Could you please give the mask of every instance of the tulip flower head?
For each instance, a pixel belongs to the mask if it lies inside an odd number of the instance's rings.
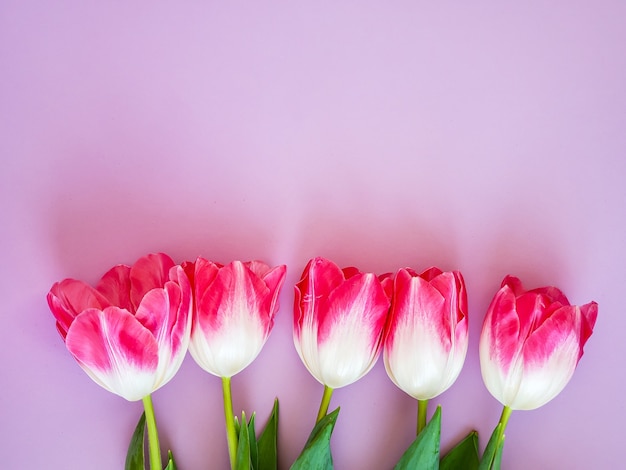
[[[596,301],[578,307],[571,305],[565,295],[556,287],[544,287],[524,292],[520,279],[507,275],[488,309],[484,322],[480,340],[480,361],[483,380],[490,393],[505,406],[513,410],[530,410],[542,406],[561,392],[571,378],[578,363],[583,354],[583,347],[591,335],[595,324],[598,309]]]
[[[391,311],[386,328],[384,343],[384,362],[388,375],[397,386],[412,397],[419,400],[428,400],[442,393],[452,385],[462,369],[468,346],[467,296],[464,281],[460,271],[444,272],[434,267],[419,274],[409,268],[399,270],[395,277]]]
[[[49,306],[57,321],[57,328],[70,352],[89,376],[102,387],[130,401],[140,400],[165,384],[173,377],[181,365],[187,350],[191,325],[191,288],[187,277],[181,267],[176,265],[166,254],[151,254],[141,258],[133,266],[119,265],[108,271],[94,288],[83,282],[72,279],[66,279],[53,285],[47,296]]]
[[[353,383],[367,373],[374,365],[381,351],[381,337],[390,305],[391,279],[385,276],[381,279],[371,273],[363,273],[355,268],[340,268],[329,260],[320,257],[310,260],[295,288],[294,323],[294,342],[299,356],[310,373],[321,383],[333,389]]]
[[[195,303],[190,348],[190,353],[199,366],[211,374],[221,377],[231,377],[245,368],[258,356],[272,329],[275,315],[279,307],[278,296],[286,274],[286,265],[271,268],[261,261],[242,262],[234,261],[225,266],[211,262],[203,258],[198,258],[195,263],[184,263],[185,269],[193,283]]]

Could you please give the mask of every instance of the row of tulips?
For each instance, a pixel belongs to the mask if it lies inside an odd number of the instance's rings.
[[[339,410],[327,413],[333,390],[348,385],[367,374],[383,351],[386,372],[397,386],[418,401],[417,437],[395,468],[500,468],[505,428],[512,410],[536,409],[556,396],[570,380],[596,321],[597,303],[572,306],[563,293],[553,286],[525,291],[518,278],[507,276],[488,309],[480,339],[481,372],[488,391],[504,405],[502,416],[481,459],[477,452],[477,436],[473,432],[443,458],[439,457],[440,409],[427,425],[427,403],[450,387],[461,372],[468,346],[467,294],[462,274],[431,268],[419,274],[409,268],[378,276],[352,267],[342,269],[325,258],[313,258],[307,265],[295,289],[293,336],[296,349],[306,368],[325,387],[316,424],[293,468],[332,468],[329,440]],[[143,400],[145,410],[129,446],[126,469],[143,469],[143,436],[147,426],[150,469],[163,469],[151,394],[173,378],[188,351],[199,366],[222,379],[227,439],[231,468],[277,468],[277,405],[258,440],[254,428],[254,418],[238,420],[233,414],[230,378],[248,366],[258,355],[271,332],[286,271],[284,264],[273,268],[259,261],[221,265],[202,258],[178,265],[166,254],[151,254],[139,259],[133,266],[117,265],[105,274],[95,288],[71,278],[54,284],[46,298],[69,352],[96,383],[130,401]],[[167,469],[177,468],[170,451],[167,461]]]

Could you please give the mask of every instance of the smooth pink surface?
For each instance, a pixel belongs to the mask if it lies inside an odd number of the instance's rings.
[[[560,395],[539,410],[512,413],[503,460],[507,470],[618,468],[623,455],[625,370],[626,178],[626,5],[623,1],[523,2],[219,2],[5,1],[0,6],[0,201],[2,261],[0,444],[3,468],[108,470],[122,468],[127,444],[142,408],[97,387],[78,366],[59,337],[44,297],[53,283],[68,276],[94,283],[113,264],[130,263],[148,252],[165,251],[178,262],[201,255],[225,264],[235,259],[259,259],[289,266],[273,333],[256,361],[233,379],[235,410],[257,411],[257,422],[265,422],[275,396],[280,397],[280,463],[286,469],[299,452],[314,421],[322,389],[301,364],[292,342],[292,289],[308,259],[318,256],[380,274],[406,266],[462,270],[469,296],[470,342],[466,363],[456,383],[441,396],[444,449],[475,426],[483,446],[501,411],[481,382],[477,341],[484,314],[504,275],[517,274],[527,286],[558,285],[575,306],[594,300],[599,304],[599,319],[571,382]],[[335,393],[330,407],[342,406],[332,443],[337,469],[389,469],[413,438],[416,404],[389,381],[380,360],[365,378]],[[228,468],[219,380],[198,368],[188,356],[176,377],[153,395],[164,448],[175,450],[181,470]]]

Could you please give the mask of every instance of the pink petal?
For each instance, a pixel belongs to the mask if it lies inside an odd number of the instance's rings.
[[[191,326],[192,309],[193,297],[190,283],[182,267],[178,266],[173,266],[170,271],[170,275],[171,281],[165,284],[165,289],[170,300],[170,309],[177,309],[175,319],[170,331],[170,347],[173,355],[184,354],[188,344]],[[172,299],[178,300],[172,303]]]
[[[129,400],[138,400],[152,392],[154,377],[158,364],[158,351],[156,342],[150,332],[139,323],[131,313],[116,307],[108,307],[103,311],[88,309],[76,318],[69,329],[66,339],[67,348],[91,377],[107,389]]]
[[[579,323],[580,319],[577,311],[578,307],[572,306],[566,306],[560,308],[555,312],[539,327],[533,330],[524,342],[523,349],[523,359],[525,368],[534,368],[542,366],[556,350],[560,348],[562,344],[569,342],[570,337],[574,336],[578,336],[580,329]],[[576,350],[572,357],[578,357],[580,352]],[[574,343],[579,344],[578,340]],[[573,366],[577,365],[574,361]]]
[[[309,287],[313,287],[316,295],[321,295],[325,296],[329,295],[331,291],[341,284],[348,277],[344,277],[347,271],[349,277],[360,273],[356,268],[346,268],[342,270],[334,263],[326,259],[317,257],[311,261],[308,276],[310,279]]]
[[[265,263],[257,260],[246,262],[243,264],[260,278],[263,278],[271,269],[271,267]]]
[[[442,272],[439,268],[435,267],[431,267],[421,273],[419,276],[427,281],[431,281],[438,276],[442,274]]]
[[[563,292],[557,288],[550,286],[546,286],[548,287],[543,287],[532,290],[528,292],[542,294],[547,296],[553,302],[558,302],[562,305],[567,306],[565,305],[570,305],[569,301]]]
[[[196,262],[184,261],[181,265],[186,275],[187,276],[193,291],[195,287],[195,276]]]
[[[438,275],[433,277],[430,281],[430,285],[440,292],[445,300],[445,305],[444,309],[447,313],[446,317],[451,324],[454,325],[463,320],[467,314],[467,301],[464,281],[460,272],[455,271],[453,272],[442,272]]]
[[[468,311],[468,304],[467,291],[464,279],[461,273],[457,271],[454,271],[455,279],[456,279],[459,304],[458,306],[459,310],[465,318],[467,323]],[[462,322],[459,318],[459,324]]]
[[[421,276],[420,275],[420,274],[412,268],[408,267],[403,268],[401,269],[405,271],[408,273],[413,277]]]
[[[200,257],[196,260],[195,265],[193,291],[196,303],[198,303],[204,294],[213,282],[218,274],[220,267],[219,265],[203,258]]]
[[[370,273],[361,273],[350,278],[331,292],[327,299],[322,299],[323,304],[318,313],[318,320],[319,326],[318,341],[323,342],[329,337],[335,324],[339,321],[345,321],[340,318],[350,316],[355,327],[364,329],[369,332],[372,348],[378,347],[390,305],[389,300],[376,276]]]
[[[130,274],[130,280],[131,284],[130,297],[133,306],[137,308],[147,292],[155,288],[162,288],[169,279],[169,269],[176,264],[170,257],[162,253],[150,254],[141,258],[131,267]]]
[[[267,332],[273,326],[273,314],[269,311],[272,299],[268,288],[265,283],[244,266],[241,261],[234,261],[219,270],[210,288],[206,290],[198,301],[197,306],[198,316],[197,321],[198,325],[206,335],[219,333],[220,326],[229,317],[243,312],[247,315],[255,315],[259,317],[265,326]]]
[[[268,288],[272,291],[279,290],[283,283],[286,273],[287,268],[286,265],[280,265],[267,271],[263,276],[259,276],[266,284]]]
[[[272,269],[265,274],[262,279],[266,283],[271,295],[271,301],[269,309],[273,317],[279,309],[278,299],[280,291],[285,279],[287,266],[285,265],[281,265]]]
[[[446,297],[427,281],[420,277],[409,276],[407,271],[401,270],[396,277],[394,304],[395,325],[404,324],[412,325],[419,323],[426,325],[424,328],[436,334],[441,350],[449,351],[451,343],[451,328],[449,315],[445,313],[446,307]],[[389,340],[389,347],[393,347],[393,336]],[[449,278],[454,278],[450,273]]]
[[[286,266],[279,267],[265,273],[274,290],[270,289],[262,279],[245,264],[239,261],[235,261],[219,269],[214,279],[197,301],[190,351],[195,361],[204,369],[212,374],[224,377],[231,377],[251,363],[261,350],[273,326],[279,287],[283,283]]]
[[[502,287],[508,286],[516,297],[524,293],[523,285],[520,279],[514,276],[508,275],[503,279],[501,286]]]
[[[320,306],[320,299],[325,297],[345,280],[344,275],[340,268],[335,264],[328,260],[319,257],[310,260],[303,272],[302,279],[295,285],[294,326],[294,336],[299,337],[304,321],[310,327],[313,322],[317,325]]]
[[[361,273],[360,270],[355,267],[346,267],[341,269],[342,272],[345,279],[348,279],[352,277]]]
[[[306,304],[303,301],[303,295],[296,285],[294,288],[293,320],[293,335],[296,342],[299,340],[301,333],[304,314],[303,306]]]
[[[580,340],[581,350],[580,357],[583,353],[583,348],[593,331],[597,317],[598,311],[598,304],[595,302],[590,302],[590,303],[580,306],[582,317],[581,333]]]
[[[134,313],[134,308],[131,302],[130,295],[130,290],[131,286],[130,279],[130,267],[125,265],[118,265],[108,271],[101,279],[95,289],[102,294],[109,302],[109,305],[116,306]]]
[[[480,339],[481,343],[486,342],[486,348],[488,349],[490,358],[494,361],[501,370],[501,373],[506,374],[513,361],[519,356],[520,352],[519,336],[520,330],[520,323],[515,306],[515,295],[511,288],[505,284],[497,293],[488,309]]]
[[[385,273],[378,276],[379,281],[380,281],[384,291],[386,295],[390,301],[393,296],[394,280],[394,273]]]
[[[167,348],[173,355],[178,352],[184,340],[191,308],[191,289],[188,279],[181,266],[172,266],[169,276],[173,279],[166,282],[162,289],[156,288],[146,293],[137,310],[136,317],[145,327],[149,329],[157,340],[160,349]]]
[[[581,349],[579,338],[581,316],[578,307],[572,306],[565,306],[560,308],[527,338],[523,346],[523,356],[519,361],[524,370],[516,369],[522,373],[517,373],[514,380],[507,376],[505,402],[514,409],[534,409],[548,402],[562,391],[574,373]]]
[[[349,384],[360,378],[373,367],[381,351],[381,338],[390,303],[377,277],[372,273],[353,275],[332,292],[327,299],[320,299],[324,304],[320,309],[319,327],[317,337],[317,358],[309,359],[309,370],[317,369],[319,375],[318,380],[332,388],[338,388]]]
[[[181,300],[180,288],[172,282],[168,282],[165,288],[161,289],[153,289],[145,294],[138,307],[135,316],[140,323],[151,332],[160,348],[164,347],[168,343],[171,330],[177,319],[178,307]]]
[[[388,316],[385,333],[385,347],[392,347],[394,342],[394,333],[398,325],[406,315],[410,304],[410,297],[411,283],[413,276],[419,275],[410,268],[401,268],[396,274],[394,280],[394,286],[391,309]]]
[[[90,286],[80,281],[71,279],[67,279],[60,282],[55,283],[51,288],[47,296],[48,305],[57,321],[57,329],[64,339],[71,324],[77,315],[89,308],[102,309],[110,305],[103,296]]]
[[[391,298],[390,309],[388,312],[387,317],[383,331],[382,342],[385,348],[393,346],[395,335],[395,331],[399,322],[398,317],[402,315],[403,309],[406,303],[405,298],[407,290],[407,286],[410,285],[410,279],[414,276],[418,275],[415,271],[410,268],[403,268],[398,270],[393,278],[393,283],[391,286]],[[382,285],[387,295],[389,292],[389,286]]]
[[[523,342],[528,335],[548,318],[555,309],[561,307],[560,303],[551,308],[552,304],[549,298],[544,295],[531,292],[527,292],[517,296],[515,307],[520,322],[519,339],[519,343]]]
[[[181,266],[173,266],[170,275],[174,280],[166,282],[163,289],[154,288],[146,294],[139,305],[136,315],[137,320],[149,330],[156,340],[159,356],[159,365],[155,389],[167,383],[174,375],[179,368],[187,349],[190,331],[191,297],[191,288],[188,280]]]

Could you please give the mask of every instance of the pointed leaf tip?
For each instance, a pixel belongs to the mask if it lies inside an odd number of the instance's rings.
[[[278,401],[277,397],[274,401],[272,412],[258,440],[258,466],[255,470],[277,470],[277,436],[279,413]]]
[[[174,460],[172,451],[170,449],[168,452],[168,464],[165,470],[177,470],[177,467]]]
[[[253,412],[247,426],[249,441],[251,468],[255,470],[258,470],[258,443],[256,438],[255,423],[255,413]]]
[[[439,470],[478,470],[479,466],[478,441],[478,434],[476,431],[472,431],[454,447],[441,459]]]
[[[437,470],[439,466],[440,442],[441,420],[441,407],[438,406],[433,416],[429,422],[412,443],[402,456],[400,460],[394,468],[394,470]]]
[[[252,470],[250,451],[250,444],[248,428],[245,413],[242,412],[242,417],[239,430],[238,446],[236,456],[236,462],[235,466],[236,470]]]
[[[321,419],[314,427],[308,439],[302,452],[291,467],[291,470],[333,470],[333,461],[330,446],[330,440],[340,409],[338,408],[333,411]]]
[[[145,470],[144,438],[145,434],[145,420],[146,422],[145,412],[143,412],[134,431],[129,444],[125,464],[125,470]]]
[[[497,439],[502,425],[500,422],[495,428],[485,449],[479,465],[479,470],[500,470],[504,443],[505,441],[504,434],[502,440],[496,448]]]

